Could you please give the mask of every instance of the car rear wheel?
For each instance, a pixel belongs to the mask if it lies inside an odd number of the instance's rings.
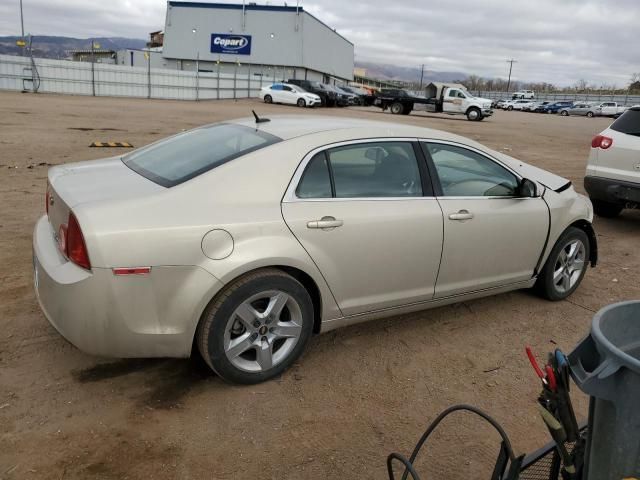
[[[271,104],[273,100],[272,99],[271,95],[265,95],[264,100],[265,103]]]
[[[563,110],[560,112],[561,116],[567,116],[569,115],[568,111],[564,110]]]
[[[591,118],[592,117],[594,116],[594,113],[590,111],[589,110],[586,114],[586,116]]]
[[[600,217],[609,218],[613,218],[619,215],[623,209],[623,205],[612,203],[594,199],[591,199],[594,209],[594,213]]]
[[[254,384],[270,379],[284,372],[302,353],[312,333],[313,325],[313,307],[311,299],[304,286],[292,277],[277,269],[264,269],[243,276],[225,288],[206,309],[197,331],[197,345],[202,356],[208,365],[225,380],[233,383]]]
[[[399,102],[396,102],[391,105],[390,110],[392,114],[402,114],[404,110],[404,109],[403,105]]]
[[[304,99],[303,98],[299,98],[297,101],[298,108],[299,107],[305,107],[306,105],[306,103]]]
[[[511,111],[515,108],[514,107],[510,105],[510,106],[507,107],[508,112],[509,111]]]
[[[545,265],[539,275],[536,285],[538,292],[544,297],[552,301],[558,301],[566,298],[578,288],[585,274],[590,256],[590,247],[589,240],[585,232],[575,227],[569,227],[560,237],[550,254]]]

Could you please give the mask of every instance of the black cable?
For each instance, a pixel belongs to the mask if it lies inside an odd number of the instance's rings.
[[[395,478],[393,472],[393,460],[396,460],[402,463],[405,467],[405,473],[410,473],[413,480],[421,480],[410,462],[405,457],[400,454],[393,453],[388,456],[387,461],[387,467],[390,480],[394,480]]]
[[[418,454],[428,438],[443,419],[453,412],[462,410],[471,412],[481,417],[491,424],[501,437],[510,461],[513,462],[516,458],[512,448],[511,443],[506,433],[497,421],[479,408],[465,404],[458,404],[450,407],[441,412],[429,426],[416,445],[408,461],[399,454],[392,453],[387,459],[387,463],[390,479],[394,480],[391,464],[394,459],[401,461],[406,466],[401,480],[406,480],[410,472],[414,479],[418,479],[417,475],[413,467]]]

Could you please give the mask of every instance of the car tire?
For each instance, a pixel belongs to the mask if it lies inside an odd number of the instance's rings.
[[[569,115],[568,111],[564,110],[563,110],[560,112],[561,116],[567,116]]]
[[[271,95],[265,95],[264,100],[265,103],[269,104],[273,103],[273,101]]]
[[[594,117],[594,113],[590,111],[586,113],[586,116],[590,118]]]
[[[512,107],[511,105],[507,107],[508,112],[509,111],[512,111],[514,109],[513,106]]]
[[[595,199],[591,199],[594,209],[594,213],[599,216],[605,218],[613,218],[619,215],[623,211],[624,206],[619,204],[607,202],[600,200]]]
[[[278,269],[268,268],[244,275],[224,288],[211,302],[204,312],[196,333],[197,346],[205,362],[225,381],[241,384],[254,384],[268,380],[281,374],[297,360],[304,350],[312,334],[314,319],[314,311],[311,297],[303,285],[291,276]],[[276,311],[272,314],[268,314],[272,306]]]
[[[473,107],[473,108],[468,109],[466,113],[467,119],[470,121],[478,121],[481,119],[482,115],[481,111],[477,108]]]
[[[390,110],[392,114],[402,114],[402,113],[404,110],[404,106],[399,102],[395,102],[390,106]]]
[[[302,108],[306,107],[306,103],[304,99],[303,98],[299,98],[297,101],[297,106]]]
[[[539,275],[535,286],[539,294],[548,300],[555,301],[563,300],[572,294],[579,286],[586,272],[590,256],[590,245],[588,236],[584,231],[574,227],[570,227],[565,230],[556,243]]]

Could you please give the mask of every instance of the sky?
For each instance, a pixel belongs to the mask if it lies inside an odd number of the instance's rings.
[[[512,58],[517,60],[513,67],[513,79],[522,81],[554,83],[559,86],[572,85],[582,78],[595,86],[607,85],[626,86],[633,72],[640,72],[640,0],[343,0],[301,0],[302,7],[336,30],[355,44],[356,60],[416,67],[424,63],[427,70],[460,72],[488,77],[507,77],[509,65],[506,60]],[[88,2],[84,0],[24,0],[25,32],[37,35],[54,35],[78,37],[112,36],[147,38],[148,32],[163,28],[166,8],[165,0],[113,0]],[[0,36],[20,34],[19,0],[0,0]],[[255,0],[260,4],[283,5],[284,1]],[[226,3],[241,3],[241,1],[217,0]],[[288,5],[295,5],[295,0],[289,0]]]

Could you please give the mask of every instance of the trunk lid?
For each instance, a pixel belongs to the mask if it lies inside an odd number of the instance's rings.
[[[54,232],[58,232],[61,224],[67,223],[70,210],[82,203],[103,201],[111,199],[118,199],[139,197],[162,191],[166,188],[156,184],[136,173],[126,166],[119,157],[84,162],[55,166],[48,171],[48,212],[49,220]]]

